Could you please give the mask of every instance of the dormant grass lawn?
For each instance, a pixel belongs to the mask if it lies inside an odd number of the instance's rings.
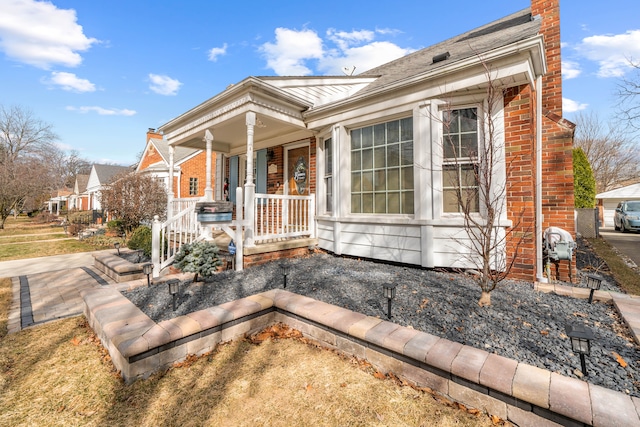
[[[640,274],[625,264],[625,263],[615,252],[610,244],[602,238],[588,239],[593,249],[600,258],[605,262],[616,281],[625,292],[634,295],[640,295]]]
[[[102,247],[97,247],[86,241],[80,241],[76,239],[68,239],[62,227],[54,223],[37,223],[31,218],[20,216],[16,218],[11,217],[7,219],[4,230],[0,230],[0,261],[4,261],[73,253],[93,251]]]
[[[165,372],[126,387],[114,371],[108,356],[81,316],[34,327],[11,335],[6,335],[7,309],[10,297],[10,280],[0,278],[0,426],[340,426],[489,426],[503,423],[476,411],[470,411],[422,390],[400,385],[399,381],[379,374],[369,365],[314,346],[299,338],[282,338],[285,334],[267,333],[260,344],[247,340],[224,344],[211,354],[190,360]]]

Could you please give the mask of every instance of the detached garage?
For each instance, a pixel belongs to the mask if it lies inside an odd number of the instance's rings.
[[[604,221],[603,223],[604,227],[610,228],[614,228],[614,218],[615,208],[617,207],[618,203],[627,200],[640,200],[640,183],[630,185],[596,195],[598,206],[602,213]]]

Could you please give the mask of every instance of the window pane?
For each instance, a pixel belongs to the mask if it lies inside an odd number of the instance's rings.
[[[443,212],[459,212],[459,207],[455,189],[445,189],[443,192]]]
[[[361,197],[359,193],[357,194],[352,194],[351,199],[351,212],[354,213],[360,213],[362,212],[361,201]]]
[[[452,159],[457,157],[456,154],[458,150],[458,135],[454,134],[455,135],[445,135],[443,139],[443,154],[445,159]]]
[[[380,145],[384,145],[386,141],[386,128],[384,124],[377,124],[379,125],[374,125],[373,129],[374,135],[374,145],[378,146]]]
[[[464,134],[460,135],[461,140],[460,141],[461,146],[460,149],[459,157],[477,158],[477,152],[478,148],[477,143],[477,134],[472,133],[470,134]]]
[[[332,212],[333,208],[332,197],[332,178],[330,177],[326,179],[325,178],[325,182],[326,200],[325,198],[326,206],[326,212]]]
[[[388,193],[387,196],[388,213],[401,213],[400,208],[400,193],[398,192],[391,192],[393,193]]]
[[[361,131],[362,130],[359,129],[351,131],[351,149],[357,149],[361,148]]]
[[[458,110],[460,119],[460,132],[466,132],[473,131],[477,130],[477,116],[475,107],[466,109]]]
[[[352,172],[351,177],[351,191],[354,192],[360,192],[362,187],[361,186],[361,173],[359,172]]]
[[[458,179],[457,168],[454,166],[443,166],[443,187],[449,187],[449,188],[458,186]]]
[[[386,202],[387,202],[386,193],[375,193],[374,197],[375,203],[375,213],[387,213],[387,209]]]
[[[452,111],[445,111],[443,115],[443,128],[446,130],[443,132],[454,133],[459,133],[458,110]]]
[[[369,147],[373,146],[373,129],[372,127],[369,127],[361,129],[362,135],[362,148]]]
[[[411,167],[405,167],[403,168],[402,169],[402,189],[413,189],[413,178],[414,180],[413,173],[413,168]]]
[[[403,212],[401,213],[409,214],[413,214],[414,212],[414,192],[412,191],[404,191],[406,192],[402,192],[402,206]]]
[[[400,121],[401,131],[401,141],[413,141],[413,122],[412,118],[405,118],[407,119],[403,119]]]
[[[357,150],[358,151],[352,151],[351,156],[351,167],[352,171],[361,170],[361,151]]]
[[[387,172],[387,186],[388,190],[399,190],[400,188],[400,179],[399,175],[400,171],[398,167],[393,169],[389,169]]]
[[[401,163],[403,165],[412,165],[413,163],[413,142],[406,142],[402,144]]]
[[[364,170],[373,168],[373,149],[365,149],[367,150],[362,150],[362,169]]]
[[[325,140],[324,148],[325,156],[325,175],[331,175],[332,173],[332,140],[330,139],[326,139],[328,140]]]
[[[362,194],[362,213],[372,213],[374,212],[373,207],[373,195],[372,193]]]
[[[374,150],[374,168],[378,169],[386,167],[386,151],[384,146],[382,147],[376,147]]]
[[[474,189],[466,189],[463,194],[464,199],[463,200],[464,205],[468,205],[469,209],[469,212],[479,212],[479,200],[478,193],[477,189],[473,188]]]
[[[376,170],[375,173],[375,191],[385,191],[386,189],[386,171],[384,170]]]
[[[387,128],[387,143],[394,143],[399,141],[399,121],[392,121],[394,122],[389,122],[386,124]]]
[[[476,167],[475,169],[474,165],[466,164],[461,167],[461,180],[462,186],[467,187],[473,187],[477,186]]]
[[[362,191],[373,191],[373,173],[372,171],[368,171],[366,172],[362,172],[362,177],[361,181],[362,183]]]
[[[400,162],[399,144],[394,144],[392,145],[388,145],[387,148],[387,166],[390,167],[399,166]]]

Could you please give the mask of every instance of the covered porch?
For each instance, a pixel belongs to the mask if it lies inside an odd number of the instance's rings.
[[[168,183],[167,219],[163,223],[157,217],[153,225],[153,249],[154,277],[160,275],[160,271],[169,265],[181,245],[199,240],[214,240],[222,251],[226,251],[232,239],[235,245],[235,270],[242,270],[244,266],[280,257],[294,256],[316,246],[315,215],[316,211],[315,188],[315,134],[307,129],[302,114],[312,104],[288,92],[250,77],[185,113],[159,128],[169,145],[169,170],[174,170],[174,151],[177,146],[193,147],[206,150],[206,179],[203,199],[175,199],[174,189],[178,179],[190,179],[190,176],[174,177]],[[209,223],[198,221],[196,202],[230,201],[233,205],[231,217]]]

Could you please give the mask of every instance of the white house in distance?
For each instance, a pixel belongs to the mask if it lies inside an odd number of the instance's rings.
[[[464,217],[457,202],[455,176],[468,194],[480,194],[475,169],[480,166],[469,153],[478,151],[490,125],[494,125],[498,160],[490,174],[496,180],[492,192],[501,194],[500,233],[515,228],[514,236],[523,236],[510,276],[530,280],[543,279],[542,231],[549,226],[575,230],[572,155],[574,125],[562,118],[562,93],[559,0],[532,0],[531,7],[357,75],[248,77],[158,128],[171,148],[190,147],[217,153],[221,159],[223,183],[229,181],[231,201],[243,207],[243,252],[246,266],[263,242],[289,235],[292,220],[303,227],[322,249],[333,253],[429,267],[477,268],[465,244]],[[512,240],[496,254],[517,253]],[[487,217],[477,202],[471,209],[478,219]],[[499,94],[489,109],[489,88]],[[443,140],[457,141],[455,151],[444,146]],[[243,200],[235,200],[235,188],[243,188]],[[214,195],[212,180],[207,179],[207,194]],[[212,176],[212,163],[207,164],[207,176]],[[310,222],[297,221],[304,215]]]
[[[89,203],[87,208],[90,210],[101,210],[100,197],[99,199],[100,192],[104,187],[112,182],[113,178],[117,175],[131,170],[131,168],[124,166],[114,165],[94,164],[91,169],[88,180],[87,179],[86,191]]]
[[[602,211],[604,227],[610,228],[614,228],[614,216],[616,207],[620,202],[628,200],[640,200],[640,183],[630,185],[602,193],[596,195],[597,204]]]

